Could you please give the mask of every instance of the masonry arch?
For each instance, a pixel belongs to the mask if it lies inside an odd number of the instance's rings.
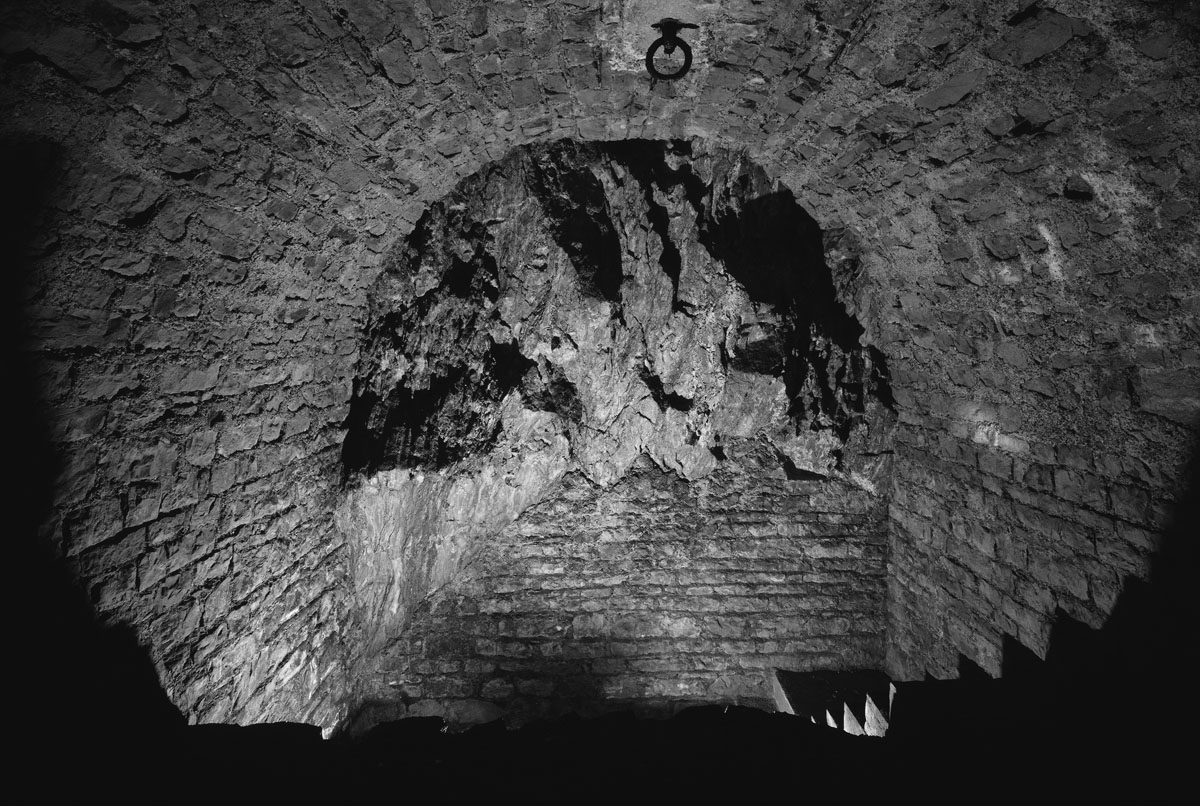
[[[466,180],[427,210],[406,240],[392,252],[372,290],[342,454],[348,494],[339,519],[355,560],[353,582],[368,646],[361,675],[381,718],[415,709],[469,721],[508,711],[512,717],[630,705],[664,708],[695,701],[767,701],[774,664],[807,670],[882,664],[884,540],[882,494],[886,492],[893,410],[886,362],[838,297],[859,267],[843,233],[824,234],[791,194],[744,153],[696,140],[592,142],[565,140],[519,148]],[[669,525],[653,512],[664,495],[679,509]],[[431,676],[427,669],[454,665],[463,673]]]

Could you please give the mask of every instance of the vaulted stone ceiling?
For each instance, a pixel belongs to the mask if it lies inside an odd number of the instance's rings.
[[[377,374],[388,349],[377,339],[379,279],[431,209],[455,223],[447,193],[520,147],[556,142],[681,141],[700,154],[737,153],[786,186],[823,234],[839,309],[861,328],[854,341],[886,358],[897,419],[888,512],[887,669],[897,676],[953,675],[959,653],[995,672],[1005,634],[1042,653],[1056,609],[1096,626],[1106,619],[1127,575],[1144,577],[1177,495],[1196,420],[1196,18],[1192,5],[1111,3],[721,2],[696,7],[695,67],[682,81],[651,84],[639,58],[658,16],[694,14],[668,2],[471,3],[452,0],[144,3],[104,0],[7,5],[4,26],[3,133],[8,151],[40,172],[46,205],[29,231],[25,311],[56,467],[52,505],[36,515],[43,541],[68,564],[100,620],[131,625],[171,700],[192,720],[306,719],[332,727],[356,706],[355,680],[372,632],[353,583],[360,558],[334,519],[351,511],[343,461],[364,379]],[[650,359],[650,415],[663,424],[688,416],[658,402],[695,393]],[[554,366],[578,389],[569,364],[524,345],[520,386],[555,389]],[[492,409],[459,424],[471,443]],[[589,299],[605,299],[617,283],[599,276]],[[687,478],[688,459],[662,462]],[[596,415],[581,394],[581,423]]]

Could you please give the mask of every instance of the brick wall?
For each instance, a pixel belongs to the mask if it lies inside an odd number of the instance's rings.
[[[894,286],[891,307],[881,311],[900,418],[889,520],[889,672],[901,678],[956,677],[959,654],[998,675],[1005,635],[1044,657],[1058,611],[1095,628],[1105,624],[1128,578],[1145,578],[1181,491],[1183,468],[1195,449],[1200,397],[1200,365],[1195,346],[1197,287],[1193,263],[1173,257],[1181,244],[1196,237],[1176,218],[1179,195],[1196,181],[1195,160],[1173,134],[1195,124],[1177,103],[1189,93],[1178,77],[1195,52],[1175,44],[1174,22],[1133,9],[1058,6],[1004,22],[982,46],[988,97],[969,96],[954,107],[963,127],[944,142],[962,153],[948,156],[945,168],[912,180],[927,192],[907,213],[926,216],[933,242],[924,267],[895,251],[905,280]],[[899,193],[890,194],[900,210],[910,209]],[[907,178],[893,176],[908,197]]]
[[[404,636],[382,650],[363,694],[367,701],[409,703],[374,715],[445,713],[457,719],[480,719],[505,710],[516,721],[553,713],[592,712],[621,707],[663,712],[687,702],[742,702],[770,707],[773,669],[879,668],[883,660],[885,571],[884,507],[878,498],[843,482],[791,481],[765,467],[724,468],[711,477],[690,483],[646,463],[611,488],[602,489],[572,473],[558,490],[503,531],[486,540],[459,579],[427,599],[415,613]]]
[[[897,467],[904,468],[895,479],[890,507],[889,608],[889,669],[899,677],[918,678],[927,672],[940,677],[956,677],[960,653],[996,676],[1001,672],[1003,636],[1010,636],[1043,657],[1059,611],[1092,627],[1102,627],[1129,577],[1146,578],[1162,531],[1169,525],[1172,510],[1159,473],[1137,456],[1095,452],[1074,446],[1021,443],[1007,450],[955,434],[955,424],[947,421],[931,428],[910,422],[897,430]]]

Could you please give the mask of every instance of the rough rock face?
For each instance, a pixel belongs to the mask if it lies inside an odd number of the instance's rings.
[[[859,341],[863,330],[839,303],[820,231],[785,189],[742,155],[722,149],[702,151],[688,143],[635,141],[594,146],[564,141],[516,153],[468,180],[431,208],[375,285],[343,452],[346,473],[373,476],[351,492],[339,518],[350,545],[368,632],[375,648],[400,631],[418,600],[449,583],[488,540],[532,505],[561,493],[554,487],[565,473],[577,469],[586,483],[604,489],[623,479],[640,456],[689,483],[708,477],[722,464],[745,465],[742,475],[851,482],[870,495],[887,466],[890,399],[883,357]],[[833,269],[851,275],[856,264],[848,257]]]
[[[888,518],[887,672],[899,679],[956,677],[962,656],[1000,675],[1008,638],[1043,656],[1062,613],[1096,627],[1110,619],[1128,579],[1149,579],[1181,500],[1200,415],[1200,281],[1195,211],[1200,185],[1197,4],[1104,2],[946,4],[940,0],[735,0],[697,5],[670,0],[468,2],[160,0],[44,0],[0,9],[0,135],[12,163],[41,171],[31,194],[8,182],[16,255],[28,258],[8,296],[30,381],[13,380],[38,418],[17,418],[28,445],[12,454],[42,458],[44,473],[20,472],[40,492],[23,535],[77,591],[96,625],[130,627],[167,696],[190,721],[308,720],[332,728],[346,713],[349,661],[361,653],[357,612],[384,613],[392,579],[413,579],[451,511],[461,535],[494,535],[483,513],[522,512],[576,449],[547,401],[532,417],[519,383],[501,444],[528,442],[515,465],[480,458],[380,472],[353,490],[362,500],[408,490],[430,513],[410,560],[391,548],[396,507],[373,509],[379,539],[347,542],[332,521],[344,473],[342,448],[373,282],[384,260],[448,190],[518,148],[570,138],[592,141],[693,138],[748,150],[820,222],[837,295],[887,357],[898,416]],[[32,703],[26,723],[43,722],[50,699],[66,714],[104,688],[90,663],[60,658],[62,630],[27,597],[28,681],[52,696]],[[679,82],[651,82],[641,59],[662,15],[694,16],[694,68]],[[740,453],[716,426],[727,467]],[[859,254],[861,272],[831,255]]]
[[[868,481],[878,467],[881,414],[891,399],[880,354],[858,343],[862,330],[837,301],[817,228],[785,188],[773,186],[762,170],[722,148],[693,158],[689,144],[631,141],[601,147],[564,142],[520,152],[463,184],[428,213],[377,284],[343,458],[348,470],[406,467],[437,469],[489,452],[506,441],[505,402],[519,396],[521,410],[555,415],[584,474],[600,484],[612,483],[642,451],[690,479],[712,472],[725,440],[763,437],[779,450],[781,461],[823,476],[841,472]]]
[[[535,501],[568,469],[576,468],[593,483],[611,486],[643,454],[686,479],[700,479],[753,446],[766,446],[787,478],[846,478],[871,491],[886,462],[890,398],[882,358],[859,342],[862,330],[838,302],[819,230],[790,194],[741,155],[720,149],[694,154],[688,144],[635,141],[603,146],[564,142],[521,151],[465,182],[428,212],[376,284],[342,458],[348,473],[391,470],[352,495],[345,528],[371,535],[357,568],[367,577],[389,577],[386,594],[367,584],[368,611],[383,601],[394,615],[451,578],[478,535],[499,528]],[[377,527],[356,528],[386,501],[404,513],[391,516],[399,546]],[[835,268],[850,273],[855,265],[849,258]],[[395,557],[398,546],[402,568],[380,559]]]

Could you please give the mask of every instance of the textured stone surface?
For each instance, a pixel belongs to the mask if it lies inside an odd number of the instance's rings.
[[[788,192],[736,151],[694,152],[691,144],[634,142],[590,147],[568,142],[518,153],[465,182],[427,213],[371,291],[371,309],[343,454],[347,473],[368,475],[340,510],[339,526],[353,555],[355,584],[372,648],[430,628],[407,623],[429,594],[463,595],[463,568],[490,568],[503,557],[492,545],[511,523],[534,539],[554,518],[522,514],[535,504],[565,518],[575,482],[560,490],[563,475],[574,470],[600,489],[621,482],[640,457],[680,479],[683,491],[727,465],[743,486],[760,478],[849,480],[870,500],[887,482],[891,401],[883,358],[858,342],[862,332],[837,300],[821,234]],[[609,699],[722,699],[762,695],[766,665],[757,663],[754,680],[694,681],[673,691],[664,677]],[[835,666],[867,663],[872,651],[851,639],[805,658],[802,626],[789,634],[786,621],[748,639],[752,656],[764,635],[792,642],[765,654],[777,661]],[[563,692],[543,691],[517,712],[582,705]],[[662,496],[623,493],[620,499],[632,514]],[[866,588],[879,584],[877,563],[865,558],[860,571]],[[682,594],[690,583],[665,581],[658,587]],[[495,594],[486,589],[472,595],[488,607]],[[779,492],[780,511],[801,507]],[[711,511],[738,507],[727,494]],[[747,580],[746,596],[758,596],[754,579]],[[639,609],[652,609],[653,598],[643,595]],[[844,254],[834,273],[853,266]],[[723,598],[707,604],[721,614]],[[474,701],[495,700],[475,690]],[[727,586],[718,575],[704,583]],[[370,695],[383,702],[386,688]]]
[[[585,476],[603,485],[618,480],[641,452],[691,480],[713,471],[723,438],[762,437],[798,472],[852,476],[871,488],[887,443],[890,395],[883,358],[858,342],[863,331],[837,300],[820,233],[789,192],[736,152],[693,153],[690,144],[630,143],[591,148],[565,143],[516,155],[464,184],[428,213],[372,291],[372,310],[343,456],[349,472],[395,466],[437,469],[491,453],[505,454],[505,408],[519,395],[521,409],[551,413]]]
[[[452,721],[484,721],[502,715],[511,723],[566,713],[592,714],[622,708],[661,714],[698,702],[742,703],[769,708],[773,669],[877,668],[883,660],[884,508],[876,497],[841,481],[792,481],[776,468],[773,455],[761,453],[727,465],[695,484],[645,461],[609,489],[571,473],[554,493],[489,538],[454,583],[423,601],[403,635],[383,648],[365,682],[364,696],[378,716],[441,715]]]
[[[651,84],[640,64],[656,4],[532,2],[481,5],[351,2],[165,2],[156,4],[47,2],[4,6],[2,130],[7,145],[45,144],[60,154],[26,248],[33,266],[23,298],[48,442],[37,454],[59,457],[53,511],[39,531],[103,624],[126,624],[149,654],[168,696],[194,721],[306,719],[333,726],[354,702],[347,660],[378,626],[359,622],[349,583],[354,560],[331,516],[343,501],[341,447],[371,286],[383,258],[452,187],[518,146],[560,140],[693,139],[740,148],[791,189],[825,233],[854,233],[858,264],[836,274],[839,298],[889,364],[900,423],[889,544],[889,669],[898,676],[955,675],[959,652],[992,670],[1005,633],[1038,650],[1056,608],[1099,624],[1129,576],[1143,576],[1179,493],[1179,469],[1195,445],[1197,114],[1195,16],[1184,5],[1065,2],[1022,9],[898,0],[875,3],[734,2],[704,5],[692,71],[681,82]],[[977,69],[988,76],[952,106],[923,110],[916,100]],[[1094,189],[1090,201],[1063,195],[1075,174]],[[342,173],[345,162],[365,169],[368,181]]]
[[[1059,49],[1075,36],[1088,34],[1090,27],[1083,20],[1072,18],[1060,13],[1032,4],[1007,22],[1012,28],[986,50],[987,54],[993,58],[1020,66],[1025,66]]]

